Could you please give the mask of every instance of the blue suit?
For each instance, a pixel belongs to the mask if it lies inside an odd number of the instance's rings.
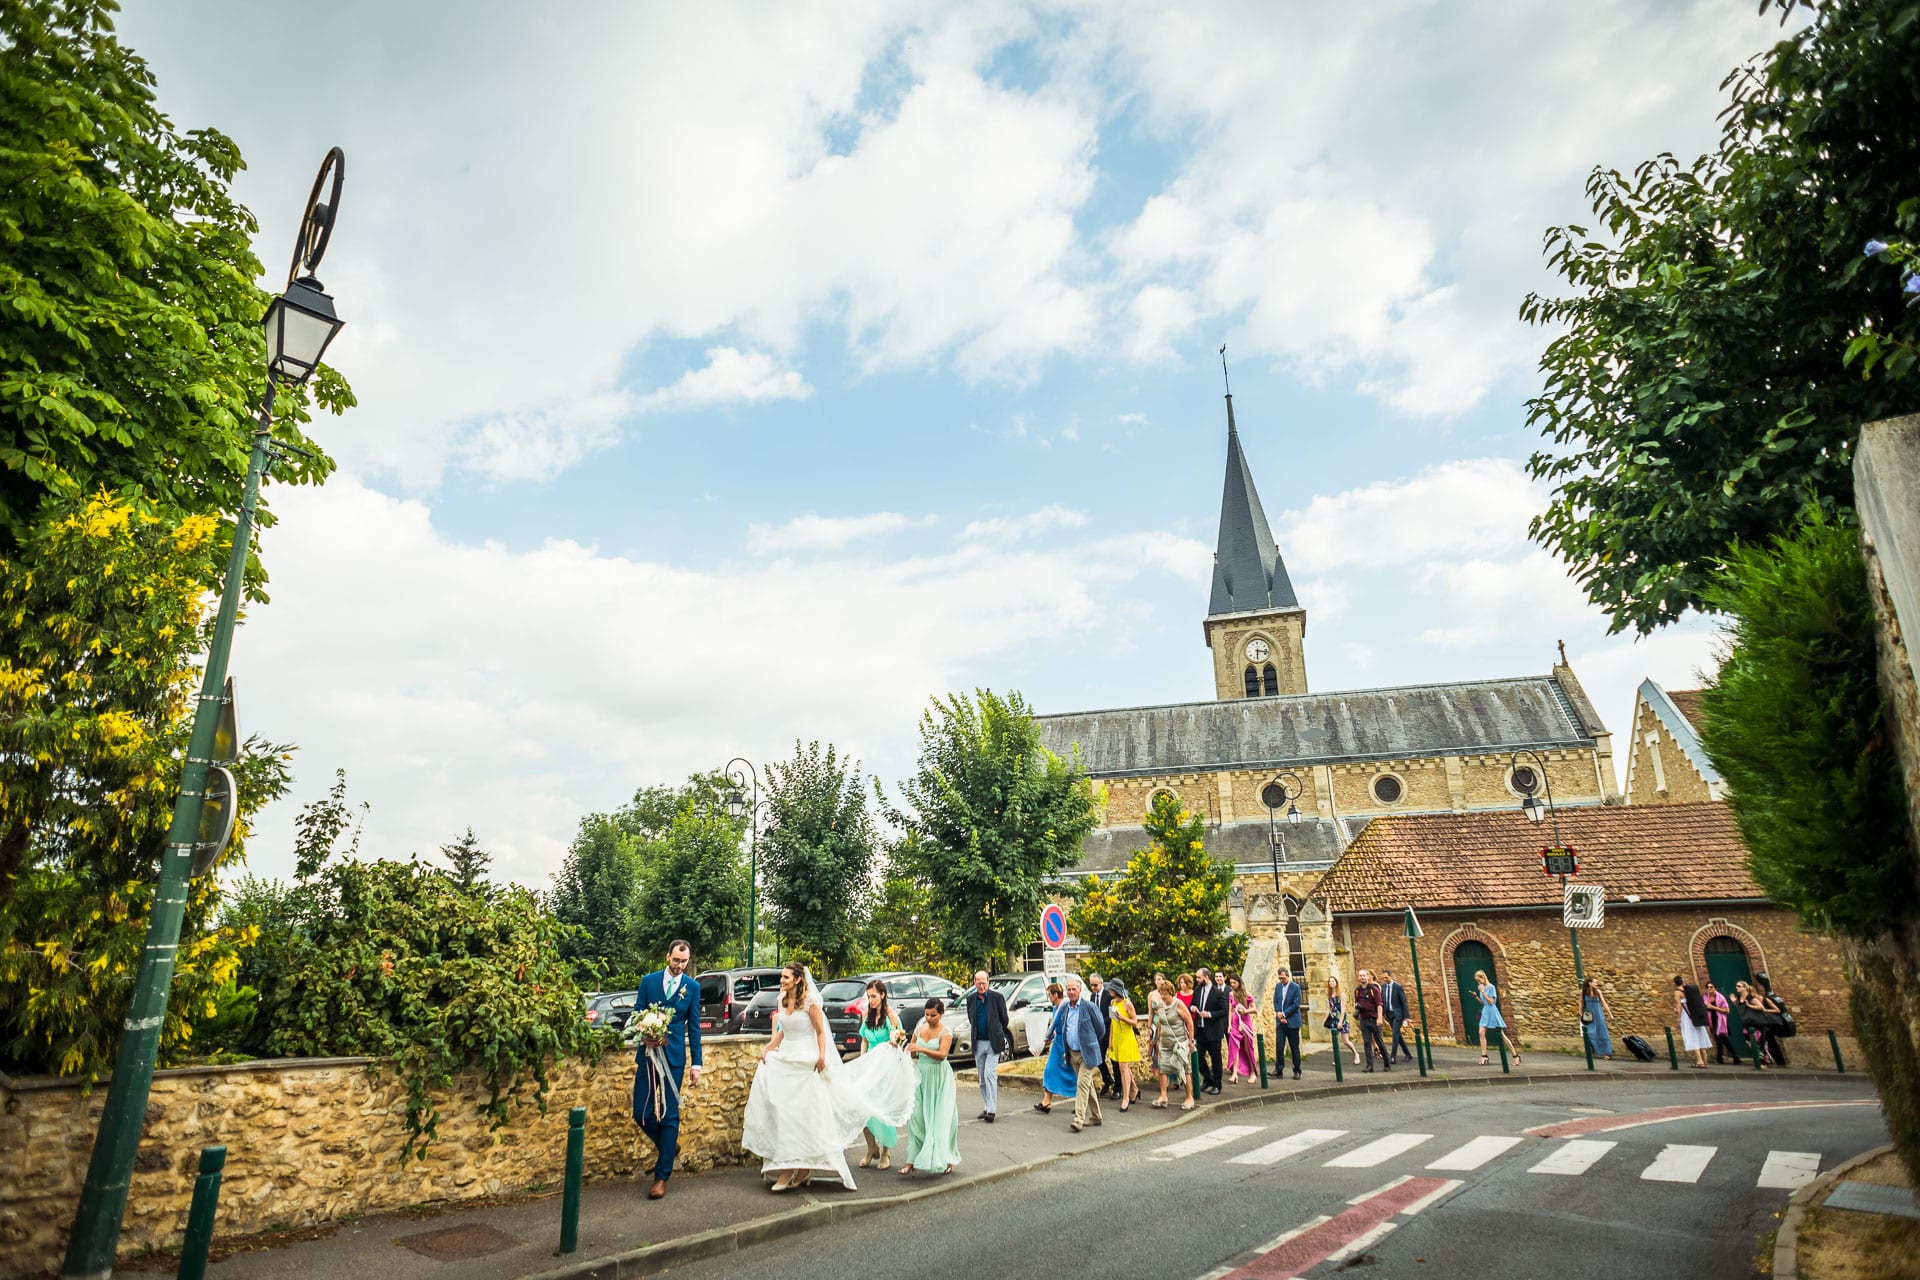
[[[680,1118],[679,1092],[689,1061],[696,1067],[703,1066],[699,1021],[700,999],[698,981],[689,973],[683,975],[672,999],[666,996],[666,971],[662,969],[643,976],[636,995],[634,1017],[656,1004],[673,1009],[673,1019],[668,1028],[664,1049],[669,1079],[658,1079],[644,1043],[636,1051],[637,1074],[633,1099],[633,1117],[658,1150],[653,1176],[663,1181],[669,1178],[677,1152]]]
[[[1273,1006],[1275,1014],[1275,1028],[1276,1074],[1283,1070],[1288,1050],[1291,1050],[1294,1075],[1298,1077],[1300,1070],[1300,1030],[1302,1023],[1302,989],[1298,983],[1291,980],[1285,983],[1276,983],[1273,995]]]

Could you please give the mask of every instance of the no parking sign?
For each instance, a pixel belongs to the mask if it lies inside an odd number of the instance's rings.
[[[1067,930],[1065,913],[1058,904],[1050,904],[1043,908],[1040,918],[1040,931],[1044,945],[1050,949],[1058,949],[1064,946]]]

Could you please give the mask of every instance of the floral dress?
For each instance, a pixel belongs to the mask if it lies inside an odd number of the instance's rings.
[[[1164,1002],[1154,1008],[1152,1019],[1153,1042],[1156,1068],[1174,1084],[1183,1084],[1189,1076],[1192,1047],[1179,1007],[1169,1002]]]

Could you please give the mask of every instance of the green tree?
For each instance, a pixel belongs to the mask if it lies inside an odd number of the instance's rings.
[[[441,846],[440,852],[447,861],[450,878],[465,892],[486,891],[486,877],[490,869],[491,854],[480,848],[473,830],[470,825],[463,835],[453,843]]]
[[[797,747],[790,762],[767,766],[770,828],[760,840],[760,860],[771,922],[780,938],[824,963],[827,972],[848,972],[858,948],[865,893],[870,887],[877,839],[867,807],[867,793],[856,762],[838,758],[834,747],[816,742]]]
[[[255,409],[265,387],[262,318],[269,296],[253,283],[263,270],[250,248],[256,221],[228,192],[242,159],[233,142],[215,129],[179,130],[155,108],[154,81],[144,62],[114,36],[110,0],[11,0],[0,12],[0,284],[0,554],[11,558],[51,498],[69,502],[103,488],[171,521],[184,515],[238,512]],[[339,376],[323,367],[308,388],[283,394],[275,436],[304,450],[276,469],[278,478],[313,483],[333,466],[302,433],[307,396],[338,413],[353,402]],[[273,521],[263,504],[260,526]]]
[[[593,814],[583,820],[546,897],[555,917],[573,929],[561,944],[561,955],[571,963],[577,981],[594,989],[624,989],[635,986],[652,958],[634,947],[629,922],[636,912],[642,873],[639,839],[611,814]]]
[[[1555,484],[1552,503],[1532,524],[1532,536],[1561,555],[1616,629],[1651,630],[1708,601],[1707,587],[1736,542],[1760,544],[1792,527],[1809,496],[1828,513],[1851,508],[1850,448],[1861,424],[1920,404],[1907,361],[1887,361],[1872,378],[1846,365],[1862,335],[1908,350],[1920,332],[1920,310],[1908,310],[1885,268],[1862,256],[1869,239],[1913,239],[1920,228],[1920,132],[1894,123],[1920,119],[1920,7],[1911,0],[1769,0],[1785,16],[1807,7],[1814,19],[1725,81],[1732,98],[1717,151],[1687,164],[1665,154],[1627,173],[1597,168],[1586,187],[1599,229],[1568,225],[1547,232],[1546,256],[1572,292],[1526,299],[1523,319],[1559,331],[1543,356],[1544,389],[1529,404],[1529,418],[1557,448],[1533,455],[1531,473]]]
[[[918,838],[905,848],[916,857],[912,871],[930,887],[940,922],[939,944],[950,956],[972,963],[1008,962],[1034,932],[1046,884],[1079,859],[1082,840],[1097,823],[1092,787],[1076,761],[1063,760],[1045,748],[1028,705],[1016,691],[1004,697],[982,689],[971,699],[959,694],[936,700],[920,721],[920,754],[915,772],[899,786],[905,806],[885,808],[891,822]]]
[[[1204,819],[1183,808],[1176,799],[1164,792],[1157,794],[1142,823],[1151,843],[1131,858],[1123,875],[1108,882],[1092,875],[1083,880],[1068,918],[1071,931],[1092,950],[1087,962],[1104,974],[1122,977],[1133,991],[1143,991],[1156,969],[1171,974],[1205,966],[1235,972],[1244,962],[1248,939],[1230,930],[1226,904],[1235,880],[1231,863],[1213,860],[1204,847]]]
[[[748,896],[747,872],[740,854],[739,826],[722,813],[700,812],[690,797],[668,827],[659,859],[643,883],[630,924],[631,945],[646,957],[661,955],[673,939],[688,940],[700,965],[743,937],[746,924]]]
[[[963,957],[954,957],[939,947],[939,918],[932,893],[916,869],[923,864],[925,853],[912,847],[919,839],[908,832],[889,849],[874,902],[862,929],[860,967],[936,973],[962,983],[969,979],[974,966]]]

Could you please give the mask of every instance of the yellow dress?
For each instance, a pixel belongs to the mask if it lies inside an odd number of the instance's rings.
[[[1138,1062],[1141,1056],[1134,1027],[1116,1016],[1112,1020],[1110,1043],[1110,1055],[1113,1062],[1120,1063]],[[1133,1012],[1131,1002],[1127,1001],[1128,1012]],[[1113,1012],[1118,1013],[1117,1007]]]

